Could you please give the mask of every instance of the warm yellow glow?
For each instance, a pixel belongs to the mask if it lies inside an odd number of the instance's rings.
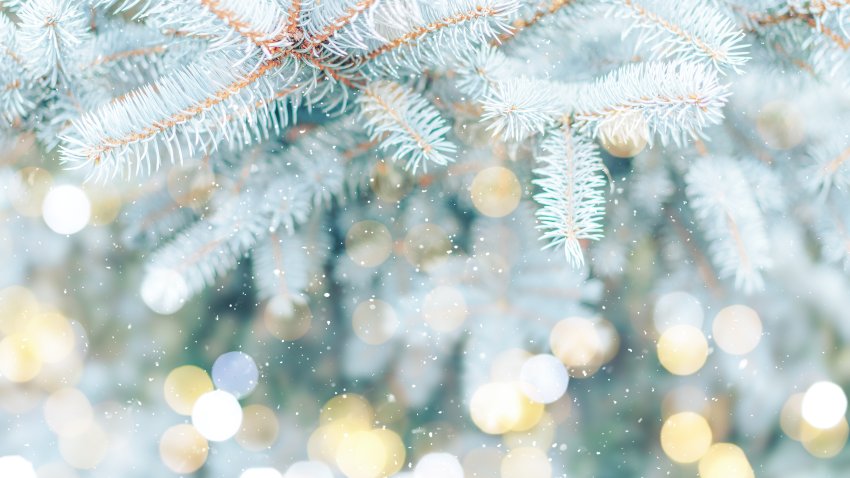
[[[496,166],[481,170],[472,181],[470,188],[470,195],[474,205],[482,214],[492,217],[503,217],[513,212],[518,206],[522,193],[521,186],[515,174],[509,169],[502,167]]]
[[[531,402],[522,395],[514,384],[502,382],[484,384],[474,393],[470,401],[470,409],[471,419],[479,429],[488,434],[501,434],[513,430],[516,425],[526,425],[520,421],[526,418],[525,401]]]
[[[72,388],[64,388],[56,391],[47,398],[44,405],[44,416],[48,427],[58,435],[71,438],[80,435],[91,427],[93,420],[93,410],[87,397],[79,390]]]
[[[800,435],[802,444],[807,451],[812,455],[819,458],[830,458],[839,454],[844,448],[848,439],[848,432],[850,432],[850,428],[846,419],[842,417],[838,424],[826,429],[815,427],[804,421],[802,422]]]
[[[688,325],[679,325],[668,328],[660,337],[657,344],[657,351],[659,360],[663,367],[675,375],[690,375],[699,370],[705,363],[708,353],[708,344],[705,337],[701,331],[695,327]]]
[[[182,415],[191,415],[194,404],[200,396],[214,389],[212,381],[206,371],[198,367],[189,365],[185,365],[176,368],[170,372],[166,378],[164,385],[164,397],[169,406],[176,412]]]
[[[552,475],[552,467],[545,452],[538,448],[526,447],[521,447],[509,451],[501,462],[501,478],[550,478]]]
[[[393,431],[388,429],[375,429],[370,433],[375,437],[381,441],[384,450],[385,460],[382,469],[381,476],[391,476],[398,472],[404,467],[406,455],[405,447],[399,435]]]
[[[376,478],[383,475],[384,468],[387,461],[387,452],[381,439],[371,431],[360,431],[349,434],[345,434],[340,441],[335,454],[335,461],[340,470],[349,478]]]
[[[693,463],[700,459],[708,450],[712,442],[712,432],[706,419],[695,412],[682,412],[670,416],[663,424],[660,434],[660,440],[663,451],[671,460],[681,463]]]
[[[463,294],[457,289],[452,287],[442,286],[436,288],[425,296],[422,311],[423,317],[426,323],[432,328],[441,332],[447,332],[455,330],[462,325],[466,318],[468,313],[468,309]]]
[[[492,361],[490,365],[490,379],[494,382],[512,382],[520,380],[522,365],[533,355],[525,350],[517,348],[512,348],[499,353]]]
[[[320,426],[311,434],[307,445],[308,455],[311,460],[323,461],[327,463],[335,463],[338,449],[344,438],[351,434],[370,430],[370,425],[358,419],[348,418],[343,418]]]
[[[789,437],[796,441],[800,441],[802,437],[802,428],[803,424],[802,413],[802,407],[803,393],[795,393],[788,398],[782,408],[780,415],[780,425],[783,432]]]
[[[101,427],[95,424],[91,424],[88,428],[81,433],[72,437],[61,437],[59,443],[59,449],[62,456],[65,461],[74,468],[83,469],[93,469],[106,457],[109,446],[109,436]]]
[[[278,436],[279,430],[279,425],[277,417],[273,410],[265,406],[257,404],[248,405],[243,408],[243,419],[241,427],[235,438],[238,443],[244,448],[250,451],[261,451],[270,448],[275,442]]]
[[[192,473],[202,467],[206,461],[208,455],[209,447],[207,440],[190,425],[186,424],[181,424],[169,428],[163,435],[160,441],[159,448],[160,456],[164,464],[175,473],[187,474]]]
[[[50,312],[40,314],[34,318],[27,326],[26,334],[32,338],[37,349],[40,360],[46,363],[57,363],[66,359],[74,349],[75,344],[74,331],[69,321],[59,313]]]
[[[305,303],[294,301],[290,296],[279,295],[270,299],[265,306],[262,313],[262,320],[265,327],[272,335],[282,340],[297,340],[303,337],[310,329],[313,316],[309,306]]]
[[[393,240],[390,232],[385,225],[379,222],[369,220],[355,223],[347,232],[345,240],[345,247],[347,255],[357,264],[364,267],[376,267],[385,261],[392,252]]]
[[[601,347],[601,342],[592,321],[579,317],[570,317],[557,323],[550,333],[550,346],[553,354],[561,360],[567,367],[582,367],[590,365],[596,357]]]
[[[603,148],[610,154],[615,157],[622,158],[629,158],[635,156],[644,150],[647,144],[649,135],[645,119],[642,114],[630,114],[628,115],[618,115],[616,119],[603,122],[599,129],[599,137]]]
[[[31,380],[36,377],[42,368],[42,363],[37,345],[32,337],[22,334],[14,334],[3,338],[0,342],[0,377],[3,377],[12,382],[26,382]]]
[[[360,303],[355,309],[352,318],[352,326],[355,334],[362,340],[371,345],[376,345],[381,344],[389,340],[395,333],[400,323],[392,306],[386,302],[379,300],[371,299]]]
[[[718,443],[711,446],[699,462],[698,467],[700,478],[754,478],[755,474],[744,452],[736,445],[729,443]]]
[[[325,404],[320,413],[319,423],[326,424],[345,420],[354,423],[361,423],[363,427],[370,428],[374,421],[374,410],[368,401],[362,396],[355,394],[342,394],[334,397]]]
[[[514,384],[515,393],[520,394],[521,412],[517,421],[510,429],[510,431],[523,432],[528,431],[535,427],[539,422],[543,415],[545,406],[543,404],[532,400],[525,396],[518,388],[518,384]]]
[[[719,311],[712,324],[712,336],[720,349],[730,354],[739,355],[747,354],[757,346],[762,336],[762,323],[756,311],[744,305],[732,305]]]

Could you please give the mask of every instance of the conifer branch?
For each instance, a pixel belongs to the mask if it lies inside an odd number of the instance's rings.
[[[443,166],[454,159],[450,156],[456,152],[456,146],[444,138],[444,134],[450,129],[434,107],[423,97],[407,87],[388,81],[377,81],[369,84],[358,97],[362,117],[373,140],[380,139],[382,150],[393,149],[393,160],[406,160],[406,168],[415,172],[420,164],[427,170],[427,161]]]
[[[548,241],[546,247],[564,247],[567,260],[576,269],[584,264],[581,240],[600,240],[603,236],[601,223],[605,212],[604,188],[605,184],[604,166],[593,143],[575,134],[569,125],[564,125],[548,134],[541,147],[544,154],[537,159],[545,165],[534,172],[540,177],[532,181],[543,190],[533,197],[541,205],[536,214],[539,221],[538,228],[544,231],[540,239]]]

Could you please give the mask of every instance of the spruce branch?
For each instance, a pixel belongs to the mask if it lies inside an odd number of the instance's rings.
[[[74,0],[30,0],[17,12],[20,21],[17,36],[17,44],[20,49],[20,57],[30,78],[36,80],[44,78],[50,87],[57,84],[61,76],[66,76],[75,72],[69,69],[69,61],[78,57],[80,47],[90,36],[88,19],[79,4]]]
[[[749,45],[741,44],[745,34],[734,22],[720,11],[702,2],[691,0],[670,2],[665,0],[613,0],[612,12],[616,15],[633,21],[633,26],[624,32],[624,36],[634,29],[639,29],[638,46],[649,43],[656,59],[668,58],[686,61],[706,60],[721,72],[729,69],[738,72],[748,59],[746,50]]]
[[[752,187],[738,163],[730,158],[705,157],[698,160],[690,168],[685,177],[687,194],[699,225],[709,242],[709,250],[721,278],[735,277],[735,286],[748,294],[764,287],[762,272],[771,266],[770,245],[762,213],[752,191]]]
[[[573,267],[579,268],[585,263],[580,240],[598,240],[603,237],[602,222],[605,211],[604,187],[606,183],[603,164],[594,144],[586,138],[576,135],[569,125],[564,125],[552,131],[544,138],[541,148],[544,153],[537,159],[544,165],[534,171],[539,177],[533,181],[542,191],[533,197],[540,206],[536,214],[543,234],[540,239],[548,241],[546,247],[564,247],[567,260]]]
[[[374,12],[376,27],[386,40],[378,43],[358,59],[367,73],[373,76],[397,76],[399,67],[419,72],[425,65],[442,65],[474,45],[496,37],[510,29],[509,18],[516,12],[518,5],[516,0],[464,0],[440,2],[428,7],[414,0],[387,0]]]
[[[106,178],[126,170],[127,175],[158,168],[162,160],[161,145],[167,150],[166,160],[183,161],[184,147],[190,157],[197,148],[206,153],[214,148],[228,128],[214,128],[215,124],[226,125],[233,117],[233,111],[244,110],[260,98],[272,96],[291,85],[296,79],[298,68],[290,58],[280,57],[262,63],[256,69],[244,63],[234,66],[233,57],[220,53],[214,53],[152,84],[134,91],[122,99],[114,101],[80,117],[63,137],[62,160],[79,167],[91,167],[93,175]]]
[[[573,92],[565,85],[561,85],[557,83],[521,77],[498,82],[493,85],[489,94],[483,100],[484,113],[480,119],[493,122],[487,127],[496,135],[501,135],[506,139],[520,141],[533,133],[540,133],[558,117],[569,112],[569,108],[564,100],[573,96]]]
[[[361,114],[372,140],[380,140],[382,150],[392,149],[392,160],[406,160],[406,168],[415,172],[421,163],[425,171],[429,161],[442,166],[454,160],[451,156],[456,152],[456,146],[444,137],[450,128],[440,114],[424,97],[405,86],[393,82],[380,80],[370,83],[361,93],[357,100],[361,110]]]
[[[729,97],[728,85],[719,83],[716,72],[698,63],[661,63],[649,62],[625,65],[581,89],[575,96],[575,118],[577,130],[598,137],[603,125],[619,132],[625,127],[646,126],[650,142],[657,133],[665,146],[670,140],[680,145],[689,137],[699,137],[703,128],[711,124],[718,124],[723,118],[722,109]]]

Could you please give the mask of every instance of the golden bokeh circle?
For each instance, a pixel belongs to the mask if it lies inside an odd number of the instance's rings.
[[[195,403],[200,396],[214,390],[213,382],[205,370],[195,366],[189,365],[185,365],[176,368],[171,371],[166,378],[164,385],[164,396],[167,403],[173,410],[179,414],[188,416],[192,414],[192,410]]]
[[[374,299],[370,299],[359,304],[355,309],[352,316],[352,325],[355,335],[367,344],[374,345],[378,345],[386,342],[392,338],[399,326],[400,322],[392,306],[384,301]]]
[[[755,474],[744,452],[736,445],[729,443],[717,443],[712,445],[700,460],[698,466],[699,474],[700,478],[754,478]]]
[[[243,418],[241,426],[235,437],[237,443],[245,449],[251,451],[261,451],[269,448],[276,442],[279,432],[279,425],[277,416],[273,410],[263,405],[257,404],[253,404],[243,407]]]
[[[375,267],[381,264],[390,256],[393,246],[393,241],[391,233],[385,225],[377,221],[367,220],[355,223],[348,230],[345,240],[345,247],[346,253],[352,261],[363,267]]]
[[[188,424],[180,424],[167,429],[161,439],[159,445],[160,457],[166,467],[176,473],[187,474],[195,472],[204,465],[208,457],[209,445],[206,439],[192,426]]]
[[[470,195],[475,208],[485,216],[494,217],[503,217],[513,212],[519,204],[522,193],[521,185],[514,172],[507,168],[498,166],[482,169],[472,181],[470,188]]]
[[[657,347],[658,358],[663,367],[671,373],[677,375],[689,375],[695,373],[705,364],[708,354],[708,343],[701,330],[689,325],[677,325],[667,329],[658,340]]]
[[[663,423],[660,434],[660,443],[665,454],[672,460],[679,463],[692,463],[697,461],[708,451],[713,439],[711,429],[706,419],[702,416],[693,412],[682,412],[670,416]]]
[[[744,355],[755,349],[761,339],[762,333],[762,324],[758,314],[755,310],[743,305],[734,305],[721,309],[715,317],[712,326],[712,337],[722,351],[735,355]]]

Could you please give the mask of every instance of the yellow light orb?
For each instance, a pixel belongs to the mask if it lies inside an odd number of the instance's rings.
[[[521,447],[509,451],[501,462],[501,478],[526,478],[530,477],[539,478],[550,478],[552,475],[552,467],[545,452],[538,448],[526,447]]]
[[[728,353],[735,355],[744,355],[753,350],[758,344],[762,335],[762,323],[756,311],[744,305],[732,305],[719,311],[712,324],[712,335],[719,348]]]
[[[361,340],[371,345],[377,345],[385,342],[392,338],[400,324],[393,307],[389,304],[380,300],[370,299],[359,304],[355,309],[352,318],[352,324],[354,332]]]
[[[830,428],[823,429],[815,427],[803,420],[801,427],[800,440],[807,452],[816,457],[825,459],[834,457],[839,454],[844,448],[847,442],[850,431],[847,420],[842,417],[839,423]]]
[[[729,443],[717,443],[712,445],[700,460],[698,466],[700,478],[754,478],[755,474],[744,452],[736,445]]]
[[[782,408],[780,414],[780,425],[783,432],[789,437],[796,441],[802,440],[802,428],[804,422],[802,416],[802,404],[804,393],[795,393],[788,398]]]
[[[552,353],[562,361],[568,368],[595,368],[599,365],[602,348],[601,338],[593,321],[580,317],[570,317],[560,321],[555,325],[550,333],[550,346]],[[574,371],[571,370],[571,375],[575,376]]]
[[[213,391],[214,387],[212,381],[206,371],[198,367],[190,365],[184,365],[176,368],[170,372],[166,378],[164,385],[164,397],[169,406],[177,413],[183,415],[191,415],[194,404],[201,395]]]
[[[40,359],[38,347],[34,340],[30,337],[22,334],[16,334],[5,337],[0,343],[0,377],[3,377],[12,382],[16,382],[20,383],[29,381],[36,377],[42,368],[42,362]]]
[[[262,315],[263,324],[268,332],[279,339],[293,341],[302,338],[310,329],[313,316],[309,306],[305,303],[295,301],[289,296],[279,295],[270,299],[263,310]]]
[[[357,264],[363,267],[376,267],[385,261],[392,252],[393,240],[390,232],[385,225],[379,222],[369,220],[355,223],[347,232],[345,242],[346,254]]]
[[[163,435],[160,441],[159,448],[160,457],[166,467],[176,473],[185,474],[193,473],[204,465],[207,459],[209,448],[207,440],[192,426],[188,424],[181,424],[169,428]]]
[[[395,203],[405,197],[412,188],[413,184],[409,175],[405,174],[404,170],[400,167],[391,162],[381,161],[376,161],[370,183],[371,188],[378,199],[386,203]]]
[[[503,443],[509,448],[534,447],[545,449],[551,446],[554,441],[555,433],[557,426],[551,415],[547,412],[543,411],[542,415],[535,426],[525,431],[512,431],[507,433],[502,436]]]
[[[468,314],[468,310],[466,302],[462,293],[456,288],[445,286],[441,286],[434,289],[425,296],[422,310],[423,318],[428,325],[435,330],[442,332],[447,332],[455,330],[463,324]]]
[[[361,431],[345,435],[338,445],[335,457],[337,466],[349,478],[376,478],[382,475],[387,458],[387,452],[381,439],[370,431]]]
[[[519,390],[517,385],[515,383],[515,393],[520,394],[521,411],[520,415],[516,423],[511,427],[510,431],[521,432],[529,431],[537,425],[542,417],[545,409],[543,404],[532,400],[527,397]]]
[[[59,449],[63,459],[71,466],[78,469],[94,469],[105,457],[109,447],[110,440],[108,435],[101,427],[93,423],[80,434],[70,437],[61,437],[59,441]]]
[[[277,417],[273,410],[265,406],[257,404],[248,405],[243,408],[243,419],[241,427],[235,438],[240,445],[247,450],[252,451],[261,451],[270,448],[275,442],[278,436],[279,430],[279,425]]]
[[[44,407],[45,420],[49,428],[58,435],[64,437],[76,437],[90,428],[93,421],[93,410],[88,399],[81,391],[74,388],[63,388],[50,395],[45,402]]]
[[[477,389],[470,400],[470,412],[473,423],[484,432],[490,434],[502,434],[512,430],[523,418],[524,410],[523,397],[512,383],[496,382],[486,384]]]
[[[371,404],[362,396],[355,394],[342,394],[334,397],[327,402],[320,412],[319,423],[326,424],[339,421],[346,421],[360,423],[365,427],[370,428],[374,420],[375,415]]]
[[[490,217],[503,217],[513,212],[519,204],[522,192],[521,186],[515,174],[509,169],[502,167],[496,166],[481,170],[472,181],[470,188],[470,193],[474,206],[483,214]]]
[[[683,412],[669,416],[662,426],[660,434],[660,440],[663,451],[672,460],[679,463],[692,463],[698,461],[708,450],[712,442],[712,432],[706,419],[697,413],[689,412]]]
[[[657,351],[659,360],[663,367],[675,375],[689,375],[695,373],[705,364],[708,354],[708,343],[702,332],[695,327],[688,325],[678,325],[669,328],[662,334],[657,343]]]
[[[59,313],[42,313],[29,323],[27,333],[33,338],[40,360],[46,363],[58,363],[64,361],[74,350],[75,342],[74,331],[69,321]]]
[[[387,429],[375,429],[370,433],[375,437],[381,441],[385,454],[386,458],[382,468],[381,476],[390,476],[400,471],[405,466],[406,453],[404,444],[398,434],[391,430]]]
[[[343,418],[327,424],[322,425],[315,430],[311,435],[307,444],[308,455],[311,460],[324,461],[325,463],[332,464],[336,463],[336,458],[339,447],[345,437],[350,436],[351,434],[370,430],[369,425],[359,420],[348,418]]]
[[[644,150],[647,145],[649,134],[646,122],[643,115],[639,114],[618,115],[615,119],[603,122],[599,129],[599,138],[604,149],[614,157],[623,158],[629,158],[635,156]]]

